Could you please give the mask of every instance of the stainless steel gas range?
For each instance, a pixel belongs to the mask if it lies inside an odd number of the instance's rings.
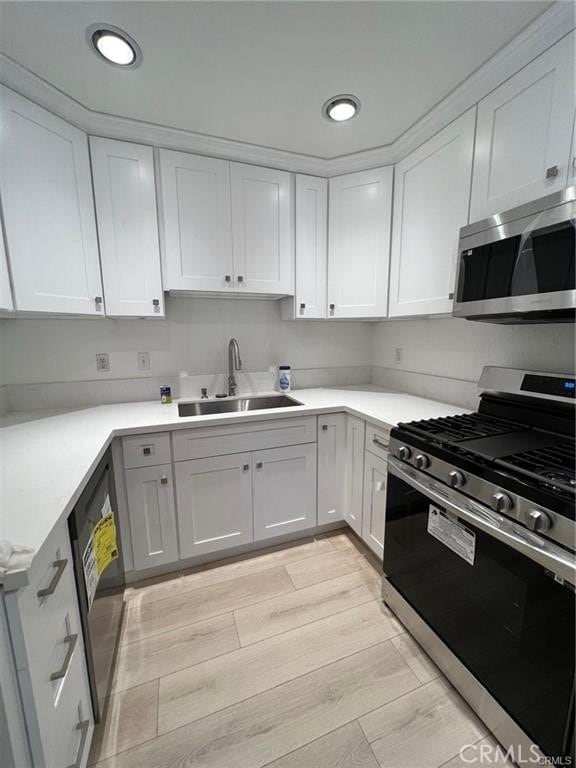
[[[383,567],[383,597],[503,745],[512,749],[516,762],[535,761],[536,754],[554,759],[556,765],[574,765],[574,689],[575,669],[576,497],[574,429],[576,382],[573,376],[487,367],[480,378],[481,403],[477,413],[401,424],[391,431]]]

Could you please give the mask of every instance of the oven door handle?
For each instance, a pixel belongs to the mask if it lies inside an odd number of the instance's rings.
[[[576,556],[569,552],[551,543],[532,534],[511,520],[485,509],[478,503],[467,499],[453,489],[445,487],[439,488],[433,480],[411,468],[407,469],[395,457],[388,457],[388,471],[454,514],[459,518],[476,526],[481,530],[548,569],[565,581],[576,585]]]

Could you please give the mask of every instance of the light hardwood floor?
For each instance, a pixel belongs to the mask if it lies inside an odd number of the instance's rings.
[[[379,566],[353,534],[339,532],[327,537],[306,541],[133,586],[126,590],[126,611],[116,673],[105,722],[97,727],[89,761],[96,768],[438,768],[472,765],[481,745],[492,744],[484,727],[400,623],[381,602]],[[471,745],[463,759],[459,753],[462,746]]]

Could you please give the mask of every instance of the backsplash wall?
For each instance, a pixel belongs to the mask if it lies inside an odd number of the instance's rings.
[[[372,327],[372,382],[415,394],[472,408],[477,407],[477,381],[484,365],[491,365],[557,372],[572,372],[575,365],[575,327],[571,324],[522,325],[516,326],[481,323],[452,318],[424,318],[382,322]]]

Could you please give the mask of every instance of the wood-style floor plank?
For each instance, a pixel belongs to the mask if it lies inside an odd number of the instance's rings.
[[[304,560],[287,565],[286,568],[296,588],[300,589],[320,582],[356,571],[367,566],[365,559],[359,554],[346,551],[335,551]]]
[[[407,632],[394,638],[392,642],[414,673],[422,683],[426,683],[437,677],[441,676],[441,672],[420,646]]]
[[[332,579],[235,611],[234,613],[241,644],[247,645],[304,625],[308,623],[331,615],[374,599],[374,578],[364,571],[357,571],[338,578]]]
[[[181,592],[186,592],[198,589],[204,589],[210,586],[265,570],[334,551],[331,538],[326,537],[318,540],[307,540],[301,543],[297,542],[291,545],[252,555],[245,555],[229,561],[219,561],[213,564],[207,564],[183,573],[167,575],[158,579],[142,581],[127,588],[124,596],[127,601],[137,600],[141,605],[168,597],[172,597]]]
[[[223,709],[248,698],[371,646],[391,638],[403,629],[383,605],[372,600],[359,606],[205,662],[162,678],[160,682],[159,707],[159,733],[164,733]]]
[[[99,768],[238,768],[259,768],[355,719],[418,686],[419,682],[390,642],[385,642],[361,652],[193,723],[161,736],[154,740],[102,762]]]
[[[498,743],[491,737],[486,737],[467,748],[447,762],[443,764],[441,768],[467,768],[467,766],[485,767],[487,766],[499,768],[514,768],[514,764],[506,759],[506,750],[498,745]]]
[[[473,744],[486,735],[486,730],[471,710],[452,687],[441,679],[436,679],[367,715],[360,719],[360,724],[381,767],[386,768],[414,768],[418,766],[437,768],[459,752],[462,745]]]
[[[224,581],[199,589],[179,593],[150,603],[136,599],[128,602],[121,642],[131,642],[182,627],[197,621],[222,614],[243,606],[250,605],[293,590],[294,586],[285,568],[282,566]]]
[[[157,733],[158,679],[145,684],[111,696],[108,701],[108,708],[105,721],[95,727],[88,764],[95,763],[115,754],[155,738]]]
[[[120,646],[117,659],[112,692],[124,690],[161,677],[236,649],[240,646],[233,615],[229,613],[203,621],[196,622],[187,626]]]

